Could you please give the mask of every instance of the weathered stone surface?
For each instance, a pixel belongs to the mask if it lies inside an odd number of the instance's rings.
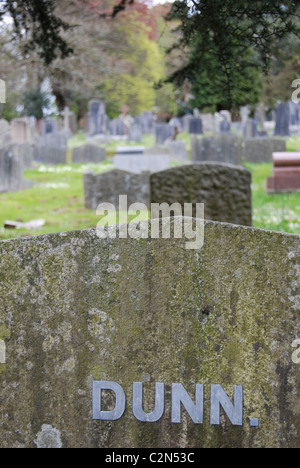
[[[55,164],[53,165],[62,164],[66,164],[67,157],[66,150],[67,149],[62,148],[43,146],[36,146],[34,149],[34,159],[36,162],[40,162],[46,164]]]
[[[260,163],[267,162],[272,162],[272,156],[274,152],[286,152],[286,142],[284,139],[276,138],[252,138],[245,141],[245,161],[248,162]]]
[[[188,155],[185,143],[181,140],[174,140],[176,141],[169,142],[166,144],[170,157],[171,161],[187,161],[188,159]]]
[[[144,150],[144,147],[136,147],[128,148],[124,147],[119,149],[117,153],[114,157],[114,167],[119,170],[131,172],[136,174],[140,174],[144,172],[152,172],[161,171],[170,168],[171,159],[168,153],[163,149],[157,151],[158,147]]]
[[[205,228],[205,245],[200,251],[185,250],[184,240],[99,239],[93,230],[0,242],[0,338],[6,343],[6,364],[1,364],[0,385],[1,410],[0,417],[0,447],[65,447],[145,448],[194,447],[300,447],[300,367],[292,361],[292,344],[299,332],[299,303],[300,237],[208,222]],[[120,421],[92,421],[92,380],[116,381],[124,388],[127,398],[126,412]],[[204,383],[205,394],[204,424],[194,424],[184,410],[181,424],[171,424],[170,419],[170,386],[174,382],[182,383],[194,401],[195,383]],[[222,415],[220,427],[210,425],[210,384],[221,384],[232,401],[234,384],[243,386],[244,396],[243,426],[232,426],[227,417]],[[133,382],[144,382],[144,411],[154,411],[154,382],[165,382],[165,413],[157,423],[140,423],[133,417],[131,405]],[[259,428],[250,427],[249,418],[259,418]]]
[[[150,200],[150,174],[148,173],[136,174],[116,169],[114,170],[100,174],[89,172],[84,175],[84,182],[85,204],[86,208],[96,210],[100,203],[112,203],[117,209],[119,205],[119,195],[127,195],[128,199],[128,206],[134,203],[143,203],[149,206]]]
[[[0,192],[15,192],[21,190],[27,189],[33,185],[33,183],[23,178],[24,169],[26,168],[26,162],[20,153],[20,148],[18,151],[18,146],[8,145],[0,148]]]
[[[251,226],[252,222],[251,177],[251,173],[247,170],[241,167],[218,163],[200,163],[196,164],[181,166],[157,173],[151,175],[151,203],[169,203],[167,204],[179,203],[183,206],[186,203],[205,203],[205,218],[213,220]]]
[[[72,156],[72,159],[73,163],[100,163],[106,160],[106,152],[105,148],[102,148],[95,145],[85,145],[80,147],[74,148]]]
[[[221,162],[230,164],[241,165],[242,163],[242,138],[232,134],[221,134],[211,137],[191,136],[191,149],[192,161],[197,162],[209,161],[216,162]]]
[[[34,149],[33,145],[27,144],[23,144],[19,145],[10,145],[10,147],[13,151],[16,156],[22,160],[24,168],[28,169],[32,168],[33,164],[34,154]]]

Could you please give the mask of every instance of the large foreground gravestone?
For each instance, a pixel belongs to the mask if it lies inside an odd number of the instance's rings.
[[[268,162],[272,162],[272,156],[274,152],[286,152],[286,142],[284,139],[276,138],[252,138],[245,141],[245,161],[248,162],[259,163]]]
[[[89,172],[84,175],[84,182],[85,204],[86,208],[96,210],[100,203],[112,203],[117,209],[119,206],[119,195],[127,195],[128,199],[128,206],[134,203],[144,203],[148,208],[150,203],[150,184],[149,182],[150,174],[146,172],[139,174],[130,173],[122,170],[114,169],[114,170],[100,174]]]
[[[99,239],[92,230],[0,242],[0,345],[0,396],[1,400],[0,427],[1,448],[154,448],[273,448],[298,448],[300,444],[300,371],[296,340],[299,336],[299,299],[300,237],[211,222],[206,222],[203,248],[199,250],[187,250],[185,239]],[[147,223],[142,223],[143,232],[148,234]]]
[[[81,164],[90,163],[100,163],[106,160],[106,152],[105,148],[102,148],[95,145],[84,145],[73,149],[72,158],[73,163],[83,163]]]
[[[166,203],[170,205],[174,203],[180,203],[183,207],[185,203],[205,203],[205,215],[206,219],[221,221],[249,226],[252,225],[251,177],[251,173],[248,170],[241,167],[219,163],[197,163],[199,164],[187,165],[178,167],[156,173],[151,175],[151,203]],[[195,210],[193,214],[195,217]]]
[[[242,140],[239,136],[228,134],[221,134],[211,137],[191,136],[191,151],[192,161],[197,162],[202,162],[206,161],[219,162],[238,165],[242,165]]]
[[[24,178],[23,174],[26,167],[26,162],[25,158],[21,155],[21,150],[13,145],[8,145],[0,148],[0,192],[14,192],[32,187],[33,183],[25,179]]]

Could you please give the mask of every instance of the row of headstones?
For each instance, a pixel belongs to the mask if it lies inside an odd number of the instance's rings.
[[[272,162],[272,156],[274,152],[286,152],[286,140],[283,138],[253,138],[243,141],[242,137],[232,134],[226,134],[210,137],[198,136],[194,135],[191,140],[191,158],[193,162],[213,161],[218,162],[222,162],[237,165],[241,165],[243,161],[248,162],[260,163],[267,162]]]
[[[200,134],[204,131],[229,132],[230,128],[231,117],[229,112],[223,111],[215,116],[208,114],[200,114],[196,108],[193,115],[187,115],[181,118],[173,118],[168,124],[157,122],[154,112],[143,112],[140,116],[136,116],[132,118],[124,114],[113,120],[109,119],[106,113],[106,106],[101,100],[93,100],[89,102],[88,125],[88,133],[90,136],[99,135],[128,136],[129,141],[141,142],[143,134],[156,133],[156,144],[162,144],[169,138],[174,136],[174,133],[178,133],[184,131],[193,134]]]
[[[178,202],[183,209],[185,203],[194,203],[192,216],[196,216],[195,203],[205,203],[205,215],[207,219],[250,226],[252,226],[251,174],[246,168],[220,163],[200,163],[180,166],[155,173],[146,172],[135,174],[117,169],[101,174],[90,172],[84,174],[85,208],[96,210],[101,203],[109,203],[122,210],[126,210],[132,203],[142,203],[149,208],[152,203],[166,203],[170,206]],[[119,206],[119,195],[127,195],[127,206]]]
[[[62,147],[66,147],[68,139],[77,131],[76,116],[66,108],[62,114],[64,118],[63,121],[52,118],[48,118],[42,119],[39,123],[40,129],[38,130],[36,119],[27,117],[13,119],[10,123],[3,119],[0,120],[0,143],[14,143],[19,144],[32,143],[36,143],[42,146]]]
[[[251,139],[246,141],[244,147],[242,139],[234,135],[220,135],[212,137],[193,136],[191,149],[192,162],[219,162],[242,166],[242,161],[259,163],[272,161],[273,153],[286,151],[286,143],[284,139],[273,138],[263,139]],[[48,164],[66,164],[67,160],[66,150],[62,148],[43,147],[27,145],[7,145],[1,148],[0,157],[0,191],[14,191],[29,187],[28,183],[23,178],[24,169],[32,167],[33,161]],[[168,145],[146,149],[138,147],[129,147],[119,148],[114,158],[114,168],[139,174],[144,171],[158,172],[169,168],[174,161],[188,163],[188,154],[183,140],[168,142]],[[99,164],[107,159],[106,149],[95,145],[85,145],[73,149],[72,158],[73,163],[87,164],[92,163]]]

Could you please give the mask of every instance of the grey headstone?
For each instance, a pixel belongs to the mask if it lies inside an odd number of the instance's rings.
[[[73,163],[83,163],[81,164],[90,163],[100,163],[106,160],[106,152],[105,148],[102,148],[95,145],[85,145],[73,149],[72,158]]]
[[[151,447],[153,459],[158,460],[160,449],[166,449],[170,457],[170,440],[173,448],[187,447],[187,455],[195,460],[193,447],[219,448],[294,448],[300,445],[299,403],[300,397],[300,366],[292,359],[294,339],[299,338],[299,265],[300,237],[296,236],[212,222],[205,222],[204,245],[201,250],[185,250],[186,239],[150,239],[151,222],[143,222],[141,227],[146,229],[149,239],[119,239],[119,231],[115,239],[99,239],[94,229],[0,242],[0,310],[1,338],[6,346],[7,362],[1,365],[0,384],[1,411],[0,416],[0,444],[2,448],[76,448],[80,447],[113,449],[123,447],[129,449]],[[92,388],[100,381],[116,382],[126,394],[126,411],[119,421],[92,421]],[[155,382],[165,384],[165,412],[155,424],[138,422],[132,411],[133,383],[142,383],[145,375],[149,377],[143,389],[146,413],[154,410]],[[200,400],[204,392],[204,424],[195,424],[184,408],[174,415],[171,399],[195,407],[197,388],[202,390]],[[112,395],[103,392],[103,410],[113,409],[117,406]],[[235,420],[233,411],[242,407],[242,417]],[[178,395],[172,383],[179,389],[179,382],[187,391]],[[242,385],[243,405],[239,404]]]
[[[220,132],[223,133],[229,133],[231,129],[231,127],[230,122],[229,122],[224,118],[220,123]]]
[[[289,128],[290,122],[290,109],[288,104],[282,102],[277,106],[276,113],[276,123],[275,130],[274,134],[277,136],[289,136],[290,134]]]
[[[290,113],[290,125],[293,126],[299,126],[300,121],[299,118],[299,112],[300,110],[299,103],[296,103],[292,101],[290,101],[288,102]]]
[[[257,122],[255,119],[248,119],[245,124],[244,129],[244,138],[247,139],[253,138],[257,136],[258,135]]]
[[[189,133],[192,134],[203,134],[203,129],[202,120],[199,118],[191,118],[189,122]]]
[[[154,125],[154,116],[152,112],[143,112],[140,117],[140,123],[143,135],[144,134],[148,134],[152,133]]]
[[[193,118],[193,115],[191,114],[188,114],[184,115],[182,119],[183,123],[183,130],[184,132],[189,133],[189,130],[190,122]]]
[[[242,138],[236,135],[230,134],[219,134],[212,137],[193,136],[191,140],[191,147],[192,161],[195,162],[205,162],[203,161],[219,162],[237,165],[242,165]]]
[[[67,158],[66,149],[62,148],[57,148],[46,146],[39,146],[39,145],[34,148],[34,160],[41,163],[48,164],[58,165],[61,164],[66,164],[67,160]]]
[[[56,133],[59,131],[58,126],[58,122],[56,119],[52,118],[41,119],[41,135],[44,136],[50,134]]]
[[[251,139],[245,140],[245,161],[248,162],[258,163],[267,162],[272,162],[272,156],[274,152],[286,152],[286,142],[284,139],[274,138],[253,138]]]
[[[140,125],[135,123],[129,127],[128,139],[129,141],[138,142],[138,143],[142,141],[142,130]]]
[[[91,100],[89,103],[89,135],[91,136],[99,134],[103,134],[105,133],[106,121],[106,110],[105,105],[102,101],[98,100]]]
[[[211,114],[200,114],[200,117],[202,121],[203,129],[203,133],[209,132],[213,132],[214,130],[214,116]]]
[[[166,145],[170,156],[170,160],[173,161],[187,161],[188,159],[188,155],[185,143],[181,140],[174,140],[176,141],[168,142],[167,145]]]
[[[98,175],[91,172],[84,174],[84,181],[85,203],[86,208],[96,210],[100,203],[111,203],[117,208],[119,205],[119,195],[127,195],[128,199],[128,207],[134,203],[143,203],[147,206],[149,206],[150,200],[150,192],[149,173],[135,174],[115,169],[114,170]]]
[[[24,169],[28,169],[32,168],[33,164],[34,156],[34,149],[33,145],[29,144],[19,144],[21,145],[13,144],[8,145],[13,152],[16,157],[21,159],[23,164]]]
[[[31,143],[33,142],[32,131],[29,118],[16,118],[11,121],[11,142],[13,143],[22,144],[27,143]]]
[[[160,171],[166,169],[170,167],[170,156],[163,151],[156,152],[150,151],[151,152],[145,151],[143,147],[128,147],[121,150],[120,149],[114,157],[114,164],[115,168],[121,170],[139,174],[145,171],[148,172],[153,172]]]
[[[66,151],[67,149],[68,143],[68,139],[69,135],[64,131],[60,131],[58,132],[54,132],[46,134],[38,138],[38,140],[37,145],[40,146],[52,148],[62,149]]]
[[[157,145],[164,144],[169,138],[174,136],[174,128],[172,127],[168,124],[165,123],[155,124],[155,131],[156,143]]]
[[[3,144],[6,138],[9,137],[10,137],[10,126],[9,122],[4,119],[0,119],[0,144]]]
[[[25,167],[25,162],[23,157],[19,153],[15,146],[7,145],[0,148],[0,192],[14,192],[26,189],[31,187],[33,183],[25,179],[24,179],[23,175]]]
[[[109,131],[112,136],[124,136],[125,134],[125,127],[123,122],[121,118],[117,118],[110,121],[109,122],[108,127]]]
[[[186,203],[205,203],[205,218],[208,219],[250,226],[252,225],[251,173],[247,170],[241,167],[218,163],[198,163],[200,164],[187,165],[174,168],[151,175],[151,203],[166,203],[170,205],[174,203],[180,203],[182,207]]]

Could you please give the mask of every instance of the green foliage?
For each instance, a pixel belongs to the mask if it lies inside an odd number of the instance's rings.
[[[193,0],[193,2],[177,0],[174,4],[170,19],[179,18],[182,24],[179,29],[181,33],[181,38],[178,45],[190,47],[191,51],[186,65],[172,75],[169,79],[178,85],[183,83],[186,78],[190,79],[194,85],[200,67],[200,76],[198,80],[198,84],[204,81],[205,89],[209,88],[206,83],[210,80],[212,88],[216,88],[221,85],[226,108],[230,109],[239,104],[241,97],[235,90],[240,87],[239,82],[244,86],[245,70],[253,68],[253,56],[248,52],[253,49],[258,58],[257,65],[258,69],[265,72],[269,69],[272,55],[276,42],[293,33],[300,37],[300,28],[296,21],[299,16],[299,7],[295,1],[289,0],[272,0],[272,2],[263,2],[259,0]],[[218,74],[201,75],[201,69],[210,65],[210,61],[212,65],[208,68],[214,72],[220,69]]]
[[[213,112],[228,108],[231,108],[228,101],[228,95],[230,92],[232,102],[235,107],[254,104],[260,101],[263,91],[263,83],[262,74],[259,69],[258,60],[252,50],[248,50],[242,55],[237,57],[231,77],[230,87],[221,64],[216,58],[213,44],[209,51],[200,57],[198,57],[199,63],[198,69],[193,72],[191,76],[192,86],[192,94],[194,98],[191,103],[192,108],[196,107],[200,109],[209,109]],[[199,53],[199,49],[196,41],[192,51],[193,60]]]
[[[25,115],[29,116],[33,116],[39,120],[43,118],[45,110],[50,108],[50,101],[46,93],[41,92],[39,88],[38,90],[32,90],[27,93],[24,98],[24,109]]]
[[[61,35],[61,29],[66,30],[70,27],[59,18],[55,16],[54,12],[56,0],[5,0],[1,2],[0,17],[0,21],[6,13],[10,14],[14,22],[14,26],[15,36],[20,38],[25,36],[27,39],[24,46],[24,54],[36,49],[47,66],[58,56],[65,57],[71,54],[72,50]]]
[[[157,43],[150,39],[148,33],[148,29],[144,24],[139,23],[136,16],[133,14],[126,17],[126,21],[118,23],[118,32],[122,38],[122,43],[118,52],[126,61],[125,71],[119,73],[115,73],[106,80],[103,85],[103,95],[108,107],[108,113],[112,118],[120,114],[120,108],[125,104],[129,105],[131,115],[139,114],[143,111],[148,110],[152,110],[155,104],[155,84],[163,77],[163,60]]]

